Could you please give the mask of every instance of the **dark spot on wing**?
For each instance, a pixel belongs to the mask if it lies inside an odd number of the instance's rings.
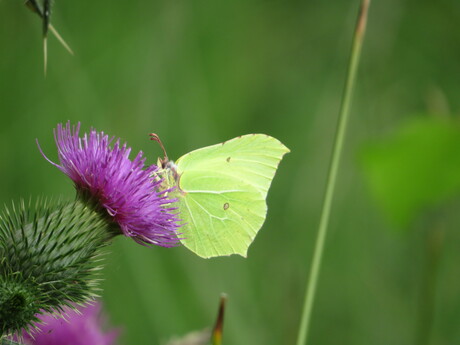
[[[229,157],[225,160],[228,162],[230,162],[231,158],[232,157]]]
[[[225,210],[226,210],[230,207],[229,203],[224,203],[223,208]]]

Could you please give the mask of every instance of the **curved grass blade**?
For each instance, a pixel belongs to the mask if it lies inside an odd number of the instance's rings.
[[[318,232],[306,292],[304,305],[299,330],[297,341],[297,345],[302,345],[306,344],[311,316],[321,263],[330,215],[331,208],[337,176],[349,114],[352,92],[354,88],[354,84],[367,20],[367,16],[370,0],[362,0],[354,35],[346,80],[339,115],[338,125],[335,136],[333,150],[328,173],[325,195],[322,207],[320,222],[318,228]]]

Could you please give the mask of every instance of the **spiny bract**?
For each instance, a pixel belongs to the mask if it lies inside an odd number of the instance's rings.
[[[107,223],[99,213],[81,201],[52,203],[38,200],[33,206],[31,202],[26,206],[24,202],[13,204],[10,209],[6,208],[0,218],[0,336],[14,333],[24,329],[29,332],[34,322],[38,321],[36,314],[47,312],[60,311],[66,306],[72,307],[90,300],[97,294],[97,273],[101,259],[101,249],[112,235]]]

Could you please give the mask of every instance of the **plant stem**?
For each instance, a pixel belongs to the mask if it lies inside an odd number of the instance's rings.
[[[331,159],[328,173],[326,189],[321,214],[308,283],[306,291],[305,299],[297,341],[297,345],[302,345],[306,344],[313,305],[322,258],[332,202],[337,176],[346,128],[348,120],[352,93],[354,86],[359,59],[366,26],[368,9],[371,0],[362,0],[357,22],[354,34],[346,81],[345,83],[339,115],[338,124],[335,135],[333,151]]]
[[[430,342],[432,327],[434,317],[435,305],[437,273],[440,256],[443,248],[444,232],[442,225],[439,225],[434,228],[427,230],[425,236],[425,259],[422,278],[419,305],[418,319],[417,321],[415,345],[428,345]]]

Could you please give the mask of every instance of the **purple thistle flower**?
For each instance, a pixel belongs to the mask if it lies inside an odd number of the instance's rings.
[[[66,308],[60,319],[57,315],[47,314],[38,316],[41,322],[36,325],[40,330],[33,333],[33,336],[23,332],[23,342],[28,345],[87,345],[91,344],[98,345],[110,345],[114,344],[119,332],[118,330],[111,330],[107,332],[103,332],[102,327],[105,322],[104,317],[100,316],[101,306],[98,302],[81,308],[77,311]],[[15,338],[16,342],[19,339]]]
[[[168,247],[176,245],[178,241],[177,232],[179,226],[176,209],[173,204],[177,199],[168,199],[168,193],[172,190],[160,190],[161,181],[156,174],[158,167],[154,165],[144,167],[145,159],[140,151],[132,162],[129,158],[131,150],[126,144],[120,145],[120,140],[92,129],[89,134],[79,137],[80,123],[73,127],[67,122],[66,127],[59,123],[54,133],[60,165],[51,161],[41,152],[46,159],[72,179],[79,195],[104,208],[111,219],[118,224],[124,235],[131,237],[137,242],[143,244],[153,244]]]

